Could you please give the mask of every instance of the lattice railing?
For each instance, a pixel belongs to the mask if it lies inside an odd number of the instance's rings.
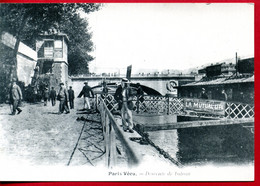
[[[225,113],[225,117],[230,118],[235,118],[233,119],[240,118],[254,118],[254,105],[245,104],[241,103],[233,103],[229,102],[227,103],[226,104]]]
[[[228,118],[232,119],[241,118],[254,118],[254,105],[239,103],[226,102],[225,107],[225,115],[211,114],[204,112],[193,112],[191,113],[186,111],[184,107],[184,98],[179,98],[160,96],[153,96],[145,95],[143,101],[138,100],[137,96],[133,96],[132,99],[134,106],[133,111],[139,114],[164,115],[168,114],[169,115],[173,114],[182,115],[192,115],[201,117]],[[118,104],[114,99],[113,95],[109,94],[103,98],[108,108],[111,112],[118,110]],[[100,103],[97,98],[96,100],[96,105],[100,105]],[[96,95],[96,98],[100,96],[101,95]]]

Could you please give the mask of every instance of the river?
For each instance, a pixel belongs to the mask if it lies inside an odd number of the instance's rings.
[[[218,165],[225,164],[231,165],[250,164],[254,162],[254,134],[249,130],[244,128],[239,125],[231,125],[227,126],[215,126],[205,127],[191,128],[171,130],[164,130],[158,131],[148,132],[150,139],[158,146],[170,154],[170,156],[184,165],[203,165],[214,164]]]

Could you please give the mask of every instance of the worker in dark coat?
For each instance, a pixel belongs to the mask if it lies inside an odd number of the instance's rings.
[[[55,87],[52,87],[50,93],[50,99],[53,107],[54,105],[55,107],[56,101],[56,92],[54,88]]]
[[[65,109],[65,111],[66,114],[70,113],[69,109],[67,105],[68,99],[68,94],[66,88],[64,87],[64,83],[60,83],[60,89],[57,96],[57,100],[61,101],[60,102],[59,109],[59,114],[63,113]]]
[[[94,97],[94,93],[91,88],[91,87],[88,86],[88,82],[83,83],[85,84],[85,85],[78,96],[79,99],[83,94],[84,98],[84,109],[91,109],[91,107],[90,103],[89,98],[93,98]]]
[[[17,109],[18,113],[17,114],[20,114],[22,111],[23,110],[19,108],[19,104],[20,105],[23,98],[21,89],[20,88],[16,83],[17,80],[15,78],[12,80],[13,82],[11,86],[10,93],[10,104],[12,104],[12,114],[10,115],[15,115]]]
[[[122,100],[123,100],[122,92],[124,84],[124,83],[128,81],[126,78],[124,78],[121,80],[121,84],[119,85],[118,86],[115,92],[114,97],[118,104],[118,110],[121,110],[123,102]]]
[[[140,83],[135,84],[137,85],[137,94],[138,100],[142,103],[144,100],[144,92],[140,84]]]
[[[74,97],[75,99],[74,93],[74,89],[73,91],[72,86],[70,86],[70,89],[68,91],[69,99],[70,109],[73,109],[74,107]]]

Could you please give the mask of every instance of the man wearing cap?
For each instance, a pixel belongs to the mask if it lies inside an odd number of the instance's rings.
[[[89,103],[89,98],[94,97],[94,93],[91,88],[91,87],[88,86],[88,82],[83,83],[85,84],[82,90],[78,96],[79,99],[83,94],[84,98],[84,109],[91,109],[90,102]]]
[[[65,109],[65,113],[67,114],[70,113],[69,109],[67,105],[68,99],[68,94],[66,88],[64,87],[64,83],[60,83],[60,89],[58,93],[57,99],[60,101],[59,110],[59,114],[63,113]]]
[[[73,91],[72,86],[68,87],[70,88],[68,91],[69,99],[70,109],[73,109],[74,107],[74,97],[75,99],[74,93],[74,89]]]
[[[208,99],[208,97],[205,91],[205,88],[202,88],[201,99]]]
[[[23,111],[19,108],[19,104],[20,104],[22,99],[23,99],[22,93],[20,87],[16,84],[16,80],[14,77],[10,92],[10,103],[11,103],[13,107],[12,114],[10,115],[15,115],[17,109],[18,113],[16,114],[19,114]]]
[[[123,78],[121,82],[121,85],[119,85],[114,96],[117,101],[118,101],[119,107],[121,109],[121,113],[123,129],[126,133],[127,129],[130,133],[133,133],[133,123],[132,112],[131,110],[133,106],[132,100],[131,102],[130,97],[132,95],[130,87],[130,82],[125,78]]]

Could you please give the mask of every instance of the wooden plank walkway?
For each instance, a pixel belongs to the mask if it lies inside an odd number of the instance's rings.
[[[210,126],[231,125],[235,125],[237,124],[251,126],[253,127],[254,123],[254,118],[231,119],[208,120],[190,121],[181,122],[177,122],[177,119],[168,115],[164,116],[140,116],[135,115],[134,118],[134,122],[141,125],[144,131],[168,130],[183,128],[200,127]]]

